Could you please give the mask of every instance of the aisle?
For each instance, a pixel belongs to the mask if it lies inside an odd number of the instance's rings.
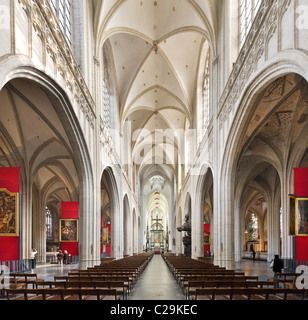
[[[182,293],[174,278],[163,259],[160,255],[155,255],[144,272],[129,296],[129,300],[185,300],[185,297]]]

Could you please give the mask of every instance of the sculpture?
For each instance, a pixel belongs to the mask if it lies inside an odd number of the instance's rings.
[[[191,257],[191,226],[189,214],[188,213],[185,217],[185,222],[182,227],[178,227],[177,230],[180,232],[186,232],[186,234],[183,238],[183,242],[185,250],[184,253],[185,257]]]

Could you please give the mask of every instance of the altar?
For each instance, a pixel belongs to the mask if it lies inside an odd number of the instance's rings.
[[[153,219],[153,221],[157,221],[152,225],[151,230],[150,243],[151,247],[150,250],[156,254],[161,254],[162,251],[164,251],[165,245],[164,229],[163,226],[159,221],[163,221],[157,217],[156,219]]]
[[[46,262],[52,264],[57,264],[58,262],[57,256],[58,252],[46,252]]]

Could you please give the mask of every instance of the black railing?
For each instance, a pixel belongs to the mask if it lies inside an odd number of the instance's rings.
[[[295,273],[297,268],[297,267],[302,266],[308,266],[308,261],[302,261],[290,259],[284,259],[284,271],[286,272]]]
[[[0,262],[0,266],[3,266],[7,268],[10,273],[26,272],[31,271],[32,263],[32,261],[28,259],[24,260],[10,261]]]

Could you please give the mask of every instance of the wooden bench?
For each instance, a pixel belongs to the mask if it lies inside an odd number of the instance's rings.
[[[27,300],[25,301],[34,300],[44,300],[48,301],[53,300],[119,300],[120,296],[117,295],[117,291],[114,289],[67,289],[57,288],[55,289],[23,289],[7,290],[7,296],[8,300]],[[11,299],[12,294],[16,298]]]
[[[226,275],[223,275],[219,276],[184,276],[181,280],[180,285],[184,291],[185,293],[189,282],[196,281],[202,282],[209,281],[238,281],[236,282],[245,281],[258,281],[260,277],[256,276],[242,276]]]
[[[10,276],[14,278],[16,282],[17,283],[21,284],[25,284],[28,288],[28,285],[32,285],[34,290],[34,288],[36,288],[38,283],[44,282],[44,279],[39,279],[37,274],[21,273],[17,274],[10,274]]]
[[[46,281],[39,286],[45,289],[47,287],[50,289],[58,289],[56,288],[70,289],[114,289],[117,291],[117,295],[121,297],[122,296],[124,301],[128,296],[128,290],[125,286],[124,282],[116,281],[64,281],[60,282],[54,281],[50,281],[48,282]]]
[[[277,285],[282,284],[284,288],[291,288],[296,289],[296,281],[299,276],[301,276],[301,274],[297,273],[275,273],[273,278],[269,278],[268,281],[272,281],[277,283]]]
[[[217,288],[208,288],[204,289],[196,289],[195,300],[267,300],[277,300],[281,301],[286,300],[304,300],[305,294],[305,290],[274,288]]]
[[[0,297],[3,298],[7,295],[7,290],[18,289],[24,289],[28,286],[26,285],[28,284],[24,283],[17,282],[15,278],[13,277],[7,276],[9,277],[6,277],[1,280],[0,287],[2,288],[0,291]]]
[[[272,288],[276,288],[276,284],[272,282],[264,281],[191,281],[193,282],[189,282],[186,291],[186,299],[189,300],[191,299],[189,298],[195,296],[196,292],[197,289],[220,288],[267,288],[271,287]]]
[[[221,271],[195,271],[191,270],[193,271],[184,271],[178,274],[177,273],[176,279],[179,284],[182,281],[183,277],[188,276],[227,276],[225,275],[234,276],[245,276],[245,273],[243,272],[227,271],[229,270]]]

